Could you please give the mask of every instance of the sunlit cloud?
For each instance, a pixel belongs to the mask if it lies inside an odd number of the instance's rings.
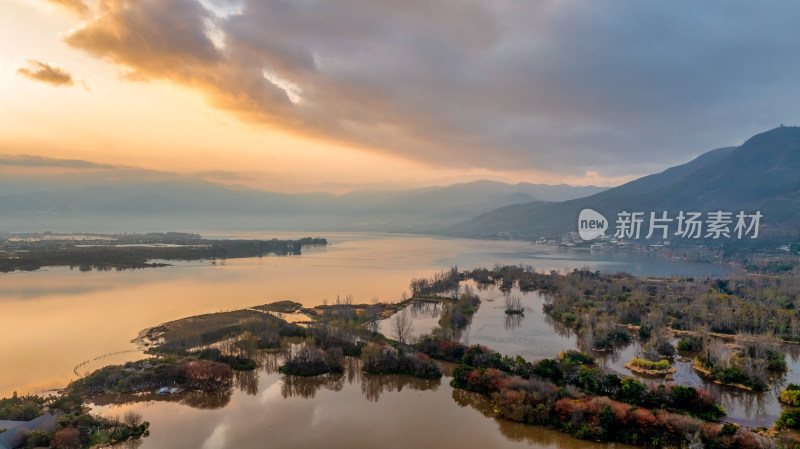
[[[118,168],[114,165],[97,163],[83,160],[50,158],[48,157],[29,155],[0,155],[0,166],[42,167],[82,168]]]
[[[124,69],[127,79],[142,81],[167,80],[201,93],[214,107],[230,112],[246,122],[329,143],[393,155],[437,167],[460,169],[483,167],[501,172],[526,169],[552,173],[568,180],[618,180],[684,161],[715,147],[740,143],[747,136],[782,122],[800,121],[796,106],[800,93],[796,78],[800,65],[794,46],[799,32],[787,8],[800,9],[800,4],[769,8],[738,0],[723,8],[695,2],[662,5],[657,3],[544,1],[540,2],[428,0],[407,2],[342,0],[338,2],[261,0],[101,0],[95,16],[65,37],[66,43]]]
[[[85,18],[89,16],[91,11],[89,7],[83,1],[79,0],[47,0],[48,2],[65,7],[80,17]]]
[[[73,77],[68,71],[50,64],[33,59],[28,59],[28,67],[22,67],[17,70],[17,73],[36,81],[42,82],[56,86],[70,86],[74,84]]]

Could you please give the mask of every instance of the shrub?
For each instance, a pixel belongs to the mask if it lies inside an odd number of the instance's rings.
[[[61,429],[56,432],[51,442],[51,446],[55,449],[80,449],[81,445],[80,432],[75,427],[67,427]]]
[[[491,366],[492,357],[497,353],[482,345],[473,345],[467,348],[463,357],[461,363],[475,367],[481,367],[483,368]]]
[[[372,343],[364,347],[362,351],[362,364],[363,370],[369,373],[380,374],[405,374],[417,377],[431,379],[437,379],[441,377],[442,373],[438,364],[423,353],[405,354],[401,354],[394,348],[383,342],[378,343]]]
[[[16,392],[9,398],[0,398],[0,420],[16,420],[27,421],[35,418],[39,416],[43,413],[42,408],[46,402],[45,398],[33,395],[18,396]]]
[[[32,448],[39,447],[50,447],[52,438],[52,434],[41,430],[33,430],[25,432],[23,439],[23,447],[28,447]]]
[[[313,376],[325,373],[334,372],[343,372],[344,368],[343,361],[344,357],[341,348],[332,348],[325,350],[320,349],[308,341],[297,344],[290,344],[284,352],[284,365],[280,367],[280,371],[286,374],[290,374],[304,376]]]
[[[558,364],[555,360],[551,359],[542,359],[534,364],[533,371],[537,374],[543,377],[552,379],[556,379],[560,376],[559,372],[560,372]]]
[[[775,424],[778,428],[796,428],[800,427],[800,409],[790,409],[782,412],[779,417]]]
[[[621,380],[619,397],[621,401],[632,404],[640,403],[644,399],[647,389],[645,384],[633,378],[625,378]]]
[[[684,351],[701,351],[703,346],[702,339],[698,337],[686,337],[680,339],[677,344],[677,349]]]
[[[577,321],[577,316],[574,312],[570,311],[569,311],[564,313],[560,316],[561,320],[568,324],[573,324]]]
[[[447,361],[457,363],[461,362],[468,347],[456,341],[428,335],[422,338],[415,346],[419,351],[433,358]]]
[[[647,360],[640,358],[633,358],[630,363],[633,366],[649,370],[670,370],[671,366],[668,360],[662,360],[655,362]]]
[[[794,389],[789,389],[787,386],[787,389],[781,391],[779,397],[780,402],[794,407],[800,406],[800,390]]]
[[[782,352],[774,350],[770,350],[767,354],[767,369],[774,371],[786,372],[788,368],[785,356]]]
[[[505,373],[494,368],[478,369],[465,365],[461,365],[453,371],[453,386],[484,394],[489,394],[499,392],[507,387],[510,383]]]

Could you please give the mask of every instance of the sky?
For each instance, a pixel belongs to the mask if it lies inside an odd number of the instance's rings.
[[[287,192],[438,185],[481,179],[509,182],[611,186],[685,162],[707,150],[742,143],[752,135],[781,125],[800,125],[800,59],[798,55],[800,2],[599,0],[585,1],[381,0],[4,0],[0,5],[0,174],[142,169],[195,176],[214,181]]]

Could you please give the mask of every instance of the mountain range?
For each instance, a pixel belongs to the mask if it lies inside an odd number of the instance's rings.
[[[754,136],[738,147],[728,147],[712,150],[685,164],[670,168],[660,173],[646,176],[620,186],[582,198],[553,203],[534,201],[502,207],[443,230],[446,235],[477,238],[517,238],[521,239],[558,238],[571,231],[577,231],[578,216],[583,209],[591,209],[600,213],[610,221],[611,236],[619,212],[644,212],[647,221],[651,211],[659,215],[666,211],[675,220],[680,211],[706,213],[717,211],[732,212],[734,218],[739,211],[745,211],[749,214],[762,213],[759,238],[775,240],[797,238],[800,233],[800,127],[782,126]]]
[[[754,136],[739,146],[714,149],[687,163],[611,188],[482,181],[405,190],[358,190],[344,194],[318,193],[288,194],[222,184],[195,177],[136,169],[94,165],[81,161],[26,159],[26,164],[80,168],[65,174],[34,174],[18,169],[20,158],[0,158],[0,165],[6,164],[6,174],[0,176],[0,231],[114,232],[179,230],[183,231],[275,229],[319,231],[377,231],[422,233],[473,238],[557,239],[577,230],[577,217],[583,209],[591,209],[603,215],[610,226],[605,235],[613,235],[619,212],[643,212],[646,221],[650,212],[666,213],[675,220],[679,211],[708,213],[715,211],[761,213],[759,239],[796,240],[800,234],[800,127],[781,127]]]
[[[221,184],[187,176],[133,169],[103,169],[72,174],[32,176],[28,174],[5,175],[0,178],[0,231],[119,232],[126,231],[248,229],[339,230],[409,232],[433,232],[500,207],[537,200],[562,201],[592,194],[605,189],[600,187],[559,185],[513,184],[490,181],[478,181],[445,186],[393,191],[359,190],[340,195],[325,193],[287,194]]]

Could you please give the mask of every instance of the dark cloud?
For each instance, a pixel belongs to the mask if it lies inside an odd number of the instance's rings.
[[[84,18],[90,16],[90,9],[83,1],[79,0],[46,0],[52,3],[62,6],[69,9],[80,17]]]
[[[50,84],[54,86],[70,86],[74,84],[73,78],[70,73],[63,69],[34,59],[28,60],[29,67],[18,68],[17,73],[34,80]]]
[[[89,161],[70,159],[61,159],[30,155],[0,155],[0,166],[13,166],[36,167],[51,167],[68,168],[83,169],[87,168],[100,169],[113,169],[118,167],[112,165],[95,163]]]
[[[595,171],[607,176],[648,172],[715,147],[739,143],[751,135],[779,124],[799,122],[800,62],[794,47],[800,36],[795,23],[800,4],[769,5],[741,0],[721,2],[542,1],[538,2],[463,0],[363,1],[209,0],[101,0],[100,15],[66,37],[69,44],[127,68],[134,79],[167,79],[201,89],[215,106],[235,113],[244,119],[310,135],[449,166],[518,169],[535,168],[573,174]]]

